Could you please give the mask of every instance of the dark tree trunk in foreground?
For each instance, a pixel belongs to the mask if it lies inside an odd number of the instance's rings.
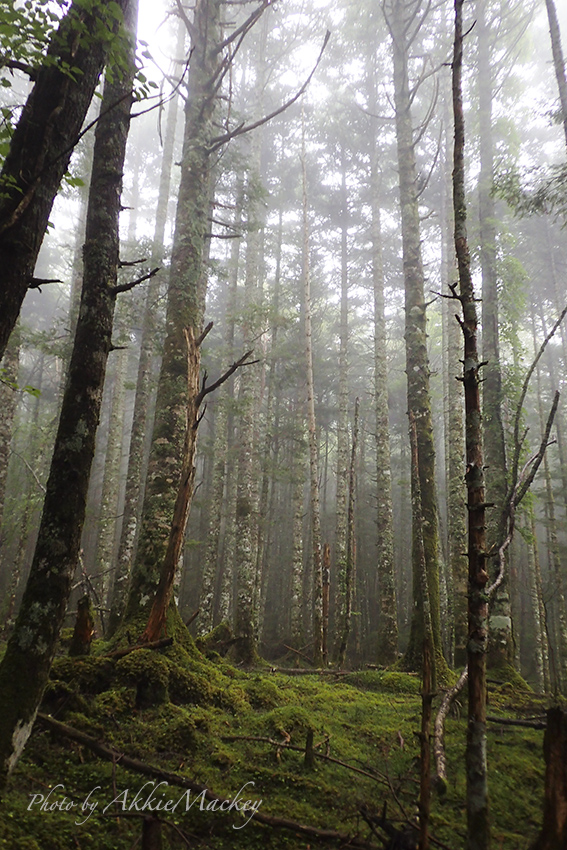
[[[466,757],[467,787],[467,850],[488,850],[490,843],[486,754],[486,659],[488,628],[486,552],[485,507],[479,367],[477,336],[477,313],[473,287],[467,238],[464,153],[465,133],[461,83],[463,43],[462,14],[463,0],[455,0],[455,35],[453,61],[453,108],[455,129],[453,187],[455,242],[459,275],[459,293],[453,292],[461,303],[462,315],[460,322],[464,339],[463,381],[465,397],[466,437],[466,474],[468,521],[468,559],[469,563],[468,608],[469,636],[467,646],[468,674],[468,719]]]
[[[73,4],[51,40],[48,51],[51,62],[38,70],[37,79],[24,107],[10,144],[10,148],[0,175],[0,265],[2,269],[2,283],[0,287],[0,359],[20,312],[20,308],[32,279],[37,257],[44,237],[55,196],[67,168],[102,69],[110,33],[105,31],[105,41],[79,33],[95,31],[94,21],[107,21],[109,32],[116,20],[108,9],[111,0],[102,0],[90,16],[84,10],[84,4]],[[59,70],[58,63],[66,63],[73,71],[73,76]],[[119,0],[119,5],[123,10],[127,0]]]
[[[557,706],[547,710],[547,725],[544,738],[544,755],[546,764],[544,809],[542,830],[536,842],[532,845],[531,850],[563,850],[567,845],[567,712]]]
[[[97,127],[84,256],[84,280],[80,311],[45,498],[38,538],[30,575],[16,623],[0,668],[0,789],[4,786],[28,739],[47,680],[68,601],[73,577],[78,561],[90,471],[93,458],[107,358],[110,349],[115,300],[119,245],[118,224],[124,155],[129,126],[133,68],[133,54],[130,60],[130,72],[123,78],[105,86],[103,108],[120,101],[118,105],[99,120]]]

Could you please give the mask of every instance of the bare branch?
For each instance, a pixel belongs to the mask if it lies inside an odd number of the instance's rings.
[[[298,100],[300,96],[304,93],[310,82],[322,58],[323,53],[329,40],[331,33],[327,30],[321,50],[318,58],[313,69],[304,83],[294,96],[276,110],[259,120],[251,124],[247,125],[242,124],[234,130],[228,132],[222,136],[211,139],[211,146],[208,151],[212,153],[228,141],[237,136],[247,133],[268,122],[282,113]]]
[[[206,382],[207,378],[206,373],[203,379],[201,389],[197,397],[197,407],[199,407],[206,395],[212,393],[228,380],[238,369],[244,366],[252,365],[259,362],[259,360],[248,360],[254,350],[250,350],[237,361],[232,364],[214,383],[207,387]]]
[[[131,290],[136,286],[145,281],[155,276],[161,269],[160,267],[156,267],[148,273],[137,279],[128,283],[122,284],[115,286],[111,289],[111,293],[114,295]]]

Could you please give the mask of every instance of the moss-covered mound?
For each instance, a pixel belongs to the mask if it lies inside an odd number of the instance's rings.
[[[213,650],[209,659],[192,644],[177,643],[160,650],[139,649],[120,657],[104,657],[109,648],[99,644],[92,657],[56,659],[42,710],[105,746],[97,753],[87,742],[69,739],[40,719],[0,808],[0,848],[7,850],[54,850],[65,847],[87,850],[128,850],[142,835],[144,818],[157,815],[162,822],[163,848],[296,848],[340,846],[340,841],[323,841],[300,830],[278,828],[247,822],[251,806],[261,800],[259,812],[319,828],[359,837],[371,846],[380,847],[360,813],[363,809],[380,815],[385,802],[391,822],[400,827],[416,813],[420,711],[420,679],[402,672],[368,671],[339,676],[289,675],[267,671],[246,673],[231,666]],[[540,822],[543,780],[542,731],[489,724],[489,756],[494,846],[506,850],[526,849]],[[445,728],[450,776],[446,796],[433,802],[432,833],[435,838],[456,850],[465,844],[465,783],[463,765],[465,726],[458,707]],[[542,712],[541,702],[525,689],[508,684],[492,686],[490,712],[503,715]],[[172,774],[212,790],[207,799],[173,781]],[[312,768],[304,750],[311,738],[317,755]],[[166,781],[150,769],[167,770],[170,780]],[[147,772],[132,769],[131,759],[142,763]],[[237,811],[246,799],[252,801],[245,813]]]

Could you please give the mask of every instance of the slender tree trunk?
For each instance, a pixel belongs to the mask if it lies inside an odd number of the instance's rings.
[[[467,850],[488,850],[490,843],[486,750],[486,660],[488,629],[488,608],[485,590],[487,585],[484,471],[477,329],[478,321],[473,287],[467,238],[464,152],[465,134],[462,92],[463,25],[462,19],[463,0],[455,0],[455,37],[452,70],[453,107],[455,142],[454,147],[453,198],[455,242],[459,274],[459,299],[462,309],[461,325],[464,339],[463,378],[465,401],[466,431],[466,475],[468,522],[468,559],[469,563],[468,608],[469,639],[467,645],[468,679],[468,716],[466,758],[467,790]],[[457,297],[456,287],[452,293]]]
[[[529,850],[563,850],[567,845],[567,713],[561,706],[555,706],[547,710],[547,723],[544,739],[544,754],[546,766],[545,779],[545,793],[542,832]]]
[[[4,536],[1,529],[5,503],[6,485],[9,463],[14,419],[19,395],[17,387],[20,353],[20,337],[19,326],[16,326],[10,338],[4,357],[0,363],[0,516],[0,548]]]
[[[504,508],[507,491],[507,475],[505,442],[502,421],[502,386],[498,316],[498,278],[496,264],[496,217],[493,191],[494,156],[493,152],[492,117],[493,87],[486,4],[486,0],[478,0],[476,10],[478,49],[478,110],[480,147],[479,204],[480,236],[480,259],[482,275],[482,353],[485,364],[483,376],[483,435],[485,451],[487,500],[496,505],[488,514],[487,538],[490,551],[497,553],[506,536],[506,519]],[[513,664],[514,656],[513,648],[509,578],[507,574],[490,601],[490,637],[488,663],[490,667],[500,667],[507,664]]]
[[[346,177],[346,160],[344,147],[341,147],[340,231],[341,235],[341,287],[339,328],[338,401],[336,467],[335,530],[334,553],[334,573],[336,584],[336,649],[335,654],[340,664],[344,663],[344,652],[342,648],[346,626],[347,610],[349,606],[347,583],[347,505],[348,479],[348,416],[349,396],[348,353],[348,233],[349,216]]]
[[[150,280],[144,306],[140,353],[136,385],[136,393],[130,440],[127,476],[121,533],[113,580],[109,621],[109,634],[114,634],[120,622],[126,603],[129,577],[138,533],[142,484],[146,457],[145,449],[146,431],[148,424],[155,341],[159,325],[158,298],[163,279],[158,275]],[[167,220],[178,111],[178,99],[174,97],[169,106],[166,122],[152,251],[152,266],[162,262],[165,231]],[[179,57],[182,53],[185,37],[184,24],[178,24],[176,52]]]
[[[347,540],[345,574],[345,603],[343,619],[341,625],[340,641],[337,662],[339,667],[344,665],[348,641],[351,629],[351,620],[355,581],[355,530],[354,526],[355,520],[355,478],[359,431],[359,401],[357,397],[355,404],[351,454],[349,470],[347,524]]]
[[[0,788],[4,786],[28,739],[47,680],[70,592],[73,575],[78,562],[81,533],[84,520],[89,476],[93,458],[106,364],[111,344],[119,245],[118,225],[124,156],[130,120],[135,41],[132,36],[127,69],[121,79],[115,74],[114,82],[105,84],[103,106],[107,111],[97,124],[84,257],[84,280],[80,312],[45,498],[38,539],[31,570],[17,621],[0,668],[0,713],[3,719],[0,729]],[[134,2],[126,9],[129,29],[134,31],[137,8]]]
[[[565,135],[566,145],[567,143],[567,79],[561,41],[559,24],[555,7],[554,0],[545,0],[549,24],[554,67],[559,93],[559,97],[561,109],[561,117]]]
[[[387,371],[386,332],[384,309],[384,280],[379,192],[378,157],[378,146],[374,136],[374,146],[371,177],[372,181],[372,268],[374,307],[374,399],[376,466],[376,561],[378,578],[379,608],[377,656],[379,664],[390,665],[397,661],[398,639],[397,606],[395,576],[391,461]]]
[[[434,444],[429,384],[430,372],[427,348],[426,311],[418,200],[417,175],[408,71],[408,54],[411,46],[408,42],[409,23],[419,8],[420,0],[392,0],[388,20],[392,35],[394,66],[394,89],[398,168],[399,176],[405,294],[405,334],[408,411],[414,415],[417,434],[420,485],[424,521],[423,538],[428,577],[434,646],[438,663],[442,657],[439,586],[439,546]],[[423,605],[420,596],[419,568],[415,562],[413,566],[414,607],[410,639],[404,662],[406,667],[420,670],[423,642]]]
[[[317,430],[315,412],[315,398],[313,365],[311,307],[310,260],[309,254],[310,248],[308,214],[307,181],[305,153],[305,127],[303,122],[302,150],[303,214],[302,218],[303,240],[302,268],[305,339],[305,360],[307,391],[307,419],[310,473],[310,503],[312,558],[312,591],[313,659],[316,666],[321,665],[323,658],[322,566],[320,511],[319,494],[319,474]]]

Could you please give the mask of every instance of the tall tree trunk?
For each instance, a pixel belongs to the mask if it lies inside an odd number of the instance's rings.
[[[3,721],[0,727],[0,789],[4,786],[28,739],[47,680],[70,592],[71,583],[78,560],[90,470],[93,458],[107,357],[110,349],[116,289],[119,243],[118,225],[124,156],[129,126],[133,76],[135,39],[131,36],[128,64],[121,79],[115,71],[113,83],[106,82],[103,98],[103,115],[97,124],[84,257],[84,280],[80,312],[45,498],[39,534],[31,570],[17,621],[0,668],[0,711]],[[129,29],[134,31],[137,7],[133,1],[126,12]]]
[[[466,426],[466,475],[468,522],[468,550],[469,572],[468,615],[469,637],[467,645],[468,679],[468,715],[466,757],[467,791],[467,850],[488,850],[490,843],[486,750],[486,660],[488,629],[488,609],[485,591],[487,586],[484,470],[478,346],[477,335],[478,320],[471,272],[466,223],[465,167],[464,163],[465,131],[462,94],[463,23],[462,18],[463,0],[455,0],[455,34],[452,73],[454,132],[453,202],[456,251],[459,275],[459,293],[453,288],[453,294],[460,301],[462,309],[461,325],[464,341],[463,374]]]
[[[376,460],[376,563],[378,578],[379,606],[377,658],[379,664],[390,665],[397,661],[398,641],[397,604],[395,578],[391,461],[387,371],[386,330],[384,310],[384,279],[379,191],[378,160],[378,146],[374,140],[374,154],[372,164],[372,270],[374,305],[374,404]]]
[[[334,572],[336,592],[336,656],[339,664],[344,663],[344,651],[342,647],[344,640],[347,618],[350,620],[347,581],[347,503],[348,481],[348,415],[349,397],[348,354],[348,234],[349,215],[346,176],[346,159],[344,146],[341,146],[340,228],[341,236],[341,284],[339,328],[338,401],[336,465],[335,531],[334,552]]]
[[[493,151],[492,116],[493,86],[486,4],[486,0],[478,0],[476,8],[476,27],[478,42],[478,109],[480,152],[479,199],[480,239],[480,259],[482,275],[482,352],[485,363],[483,377],[483,435],[485,451],[487,500],[496,505],[487,515],[488,523],[487,532],[489,549],[495,554],[506,537],[506,519],[504,508],[507,491],[506,451],[502,421],[502,387],[498,316],[498,280],[496,264],[496,231],[495,204],[493,194],[494,155]],[[490,639],[488,663],[492,668],[514,663],[513,648],[509,578],[507,574],[490,601]]]
[[[467,540],[463,458],[465,454],[462,382],[457,380],[461,355],[462,339],[450,300],[444,299],[444,307],[446,335],[446,372],[447,376],[446,433],[446,501],[448,548],[448,561],[451,578],[450,614],[452,622],[452,657],[457,667],[466,664],[466,646],[468,637],[467,590],[468,567],[466,554]],[[444,186],[442,194],[443,218],[442,251],[442,275],[446,292],[457,275],[453,238],[454,224],[451,193],[451,123],[448,113],[445,117],[447,128],[444,147],[445,155],[443,174]]]
[[[306,381],[307,385],[307,421],[310,471],[310,506],[312,555],[311,566],[312,586],[313,659],[316,666],[321,665],[323,657],[322,567],[321,533],[320,516],[318,446],[315,410],[315,397],[313,367],[310,266],[310,247],[308,213],[307,179],[305,153],[305,128],[303,119],[302,136],[302,229],[303,233],[302,260],[302,269]]]
[[[549,24],[553,58],[555,74],[559,92],[559,97],[561,109],[561,118],[565,134],[566,146],[567,144],[567,79],[561,41],[559,24],[555,7],[554,0],[545,0]]]
[[[355,583],[355,568],[356,546],[354,525],[355,521],[355,482],[359,429],[359,401],[357,397],[355,404],[351,454],[349,469],[347,522],[347,539],[345,573],[345,601],[344,614],[341,624],[340,640],[337,661],[339,667],[343,666],[345,659],[348,641],[351,629],[351,620]]]
[[[136,391],[129,449],[128,466],[121,531],[115,569],[112,581],[108,634],[113,635],[119,625],[126,602],[129,578],[139,524],[141,493],[146,456],[145,446],[151,390],[152,364],[154,358],[155,339],[158,328],[158,298],[163,279],[158,275],[150,280],[144,306],[140,349],[136,385]],[[152,251],[152,268],[163,261],[163,248],[168,209],[178,111],[178,99],[174,96],[169,106],[166,122]],[[182,55],[185,37],[185,25],[178,23],[176,55]]]
[[[405,332],[408,411],[414,415],[417,435],[419,474],[424,522],[423,539],[428,578],[434,647],[438,663],[442,657],[439,582],[439,546],[434,443],[429,384],[430,372],[427,348],[426,311],[418,200],[417,173],[413,133],[408,65],[410,23],[419,12],[420,0],[392,0],[388,20],[392,35],[394,66],[394,83],[395,115],[402,229],[403,261],[405,288]],[[421,669],[423,638],[423,615],[418,564],[413,562],[414,607],[409,645],[406,651],[405,666],[416,670]]]
[[[191,401],[188,394],[185,330],[191,329],[195,338],[201,333],[205,307],[206,277],[202,272],[209,213],[211,174],[210,143],[215,134],[216,79],[221,72],[222,54],[218,49],[220,38],[219,28],[220,0],[198,0],[195,6],[192,27],[192,52],[185,109],[185,123],[180,182],[168,293],[165,340],[157,394],[155,419],[137,551],[133,566],[125,615],[128,620],[147,615],[155,595],[168,543],[170,524],[176,500],[177,485],[181,477],[182,453],[187,427],[187,411]]]
[[[53,203],[61,181],[66,171],[102,69],[116,19],[109,7],[112,0],[103,0],[88,15],[83,3],[73,3],[52,38],[47,53],[49,60],[38,71],[35,83],[22,111],[0,174],[0,183],[3,188],[0,200],[0,267],[4,270],[0,292],[0,359],[20,313],[20,308],[32,279],[37,258],[46,230]],[[124,10],[127,0],[118,0],[119,7]],[[68,73],[64,68],[73,68],[73,75]],[[80,34],[89,33],[88,39]]]

